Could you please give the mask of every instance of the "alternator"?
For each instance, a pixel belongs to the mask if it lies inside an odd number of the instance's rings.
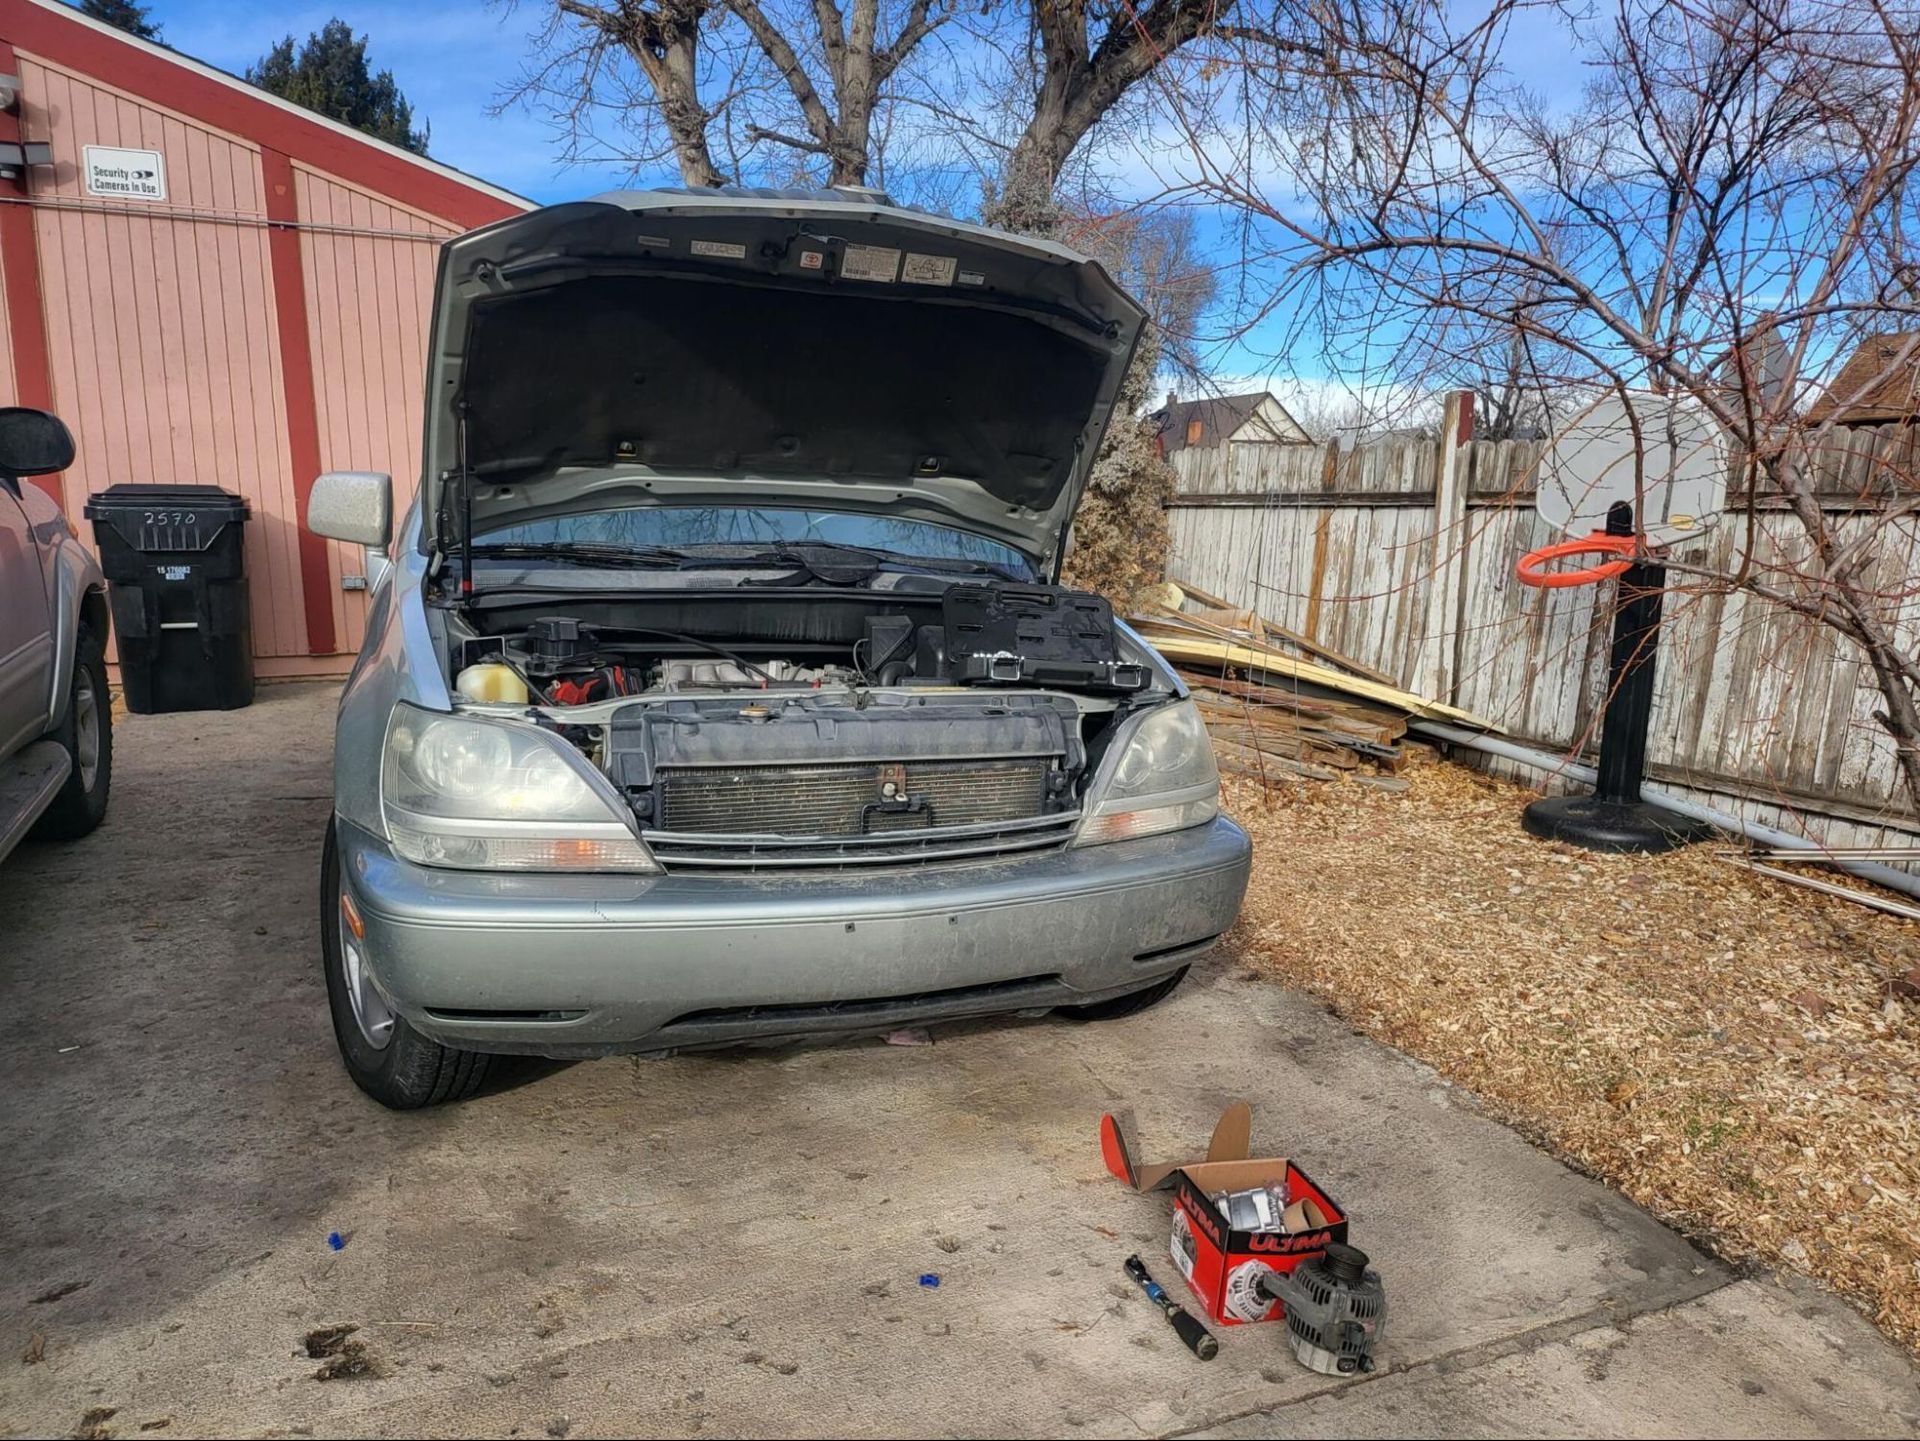
[[[1275,1273],[1261,1279],[1261,1287],[1283,1305],[1293,1354],[1307,1368],[1325,1375],[1348,1375],[1373,1371],[1372,1352],[1382,1334],[1386,1312],[1384,1289],[1379,1273],[1368,1269],[1368,1256],[1357,1248],[1337,1243],[1328,1246],[1323,1256],[1309,1258],[1289,1273]]]

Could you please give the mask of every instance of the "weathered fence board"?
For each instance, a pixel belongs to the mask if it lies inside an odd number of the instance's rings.
[[[1396,438],[1364,446],[1241,445],[1176,453],[1170,571],[1417,687],[1439,677],[1438,698],[1491,717],[1519,735],[1569,753],[1592,748],[1604,699],[1607,646],[1605,587],[1529,590],[1513,574],[1519,556],[1556,538],[1532,507],[1539,442],[1470,442],[1452,453],[1435,441]],[[1675,573],[1667,607],[1649,749],[1655,775],[1787,830],[1817,830],[1839,844],[1904,844],[1920,840],[1920,816],[1902,791],[1891,740],[1872,718],[1880,699],[1866,659],[1838,633],[1742,592],[1713,591]],[[1909,653],[1920,647],[1920,517],[1883,513],[1889,496],[1911,496],[1919,454],[1914,427],[1884,427],[1840,436],[1812,459],[1837,532],[1875,548],[1870,570]],[[1763,497],[1750,513],[1732,511],[1687,556],[1721,568],[1743,552],[1759,567],[1791,568],[1804,560],[1810,544],[1795,518]],[[1451,464],[1459,465],[1468,501],[1464,519],[1437,527]]]

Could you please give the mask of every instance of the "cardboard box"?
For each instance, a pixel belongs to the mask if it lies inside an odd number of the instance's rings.
[[[1256,1282],[1266,1273],[1287,1272],[1333,1243],[1347,1241],[1348,1223],[1344,1212],[1323,1189],[1286,1157],[1249,1158],[1251,1109],[1244,1101],[1228,1107],[1218,1120],[1204,1159],[1136,1164],[1122,1122],[1111,1114],[1101,1117],[1102,1156],[1110,1172],[1139,1192],[1173,1189],[1174,1207],[1170,1255],[1212,1321],[1225,1326],[1280,1319],[1282,1307],[1262,1294]],[[1261,1185],[1283,1179],[1287,1186],[1289,1231],[1278,1233],[1234,1229],[1209,1197]]]

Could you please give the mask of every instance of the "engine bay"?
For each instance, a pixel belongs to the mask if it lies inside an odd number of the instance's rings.
[[[849,615],[844,604],[816,627],[796,626],[788,615],[768,635],[749,612],[737,626],[716,625],[724,610],[696,617],[675,613],[656,618],[657,606],[599,620],[575,614],[534,616],[529,623],[474,635],[464,642],[454,676],[456,687],[473,667],[503,664],[525,684],[530,698],[544,705],[568,707],[633,696],[689,692],[865,686],[1034,686],[1113,696],[1137,693],[1150,683],[1145,666],[1121,657],[1110,604],[1101,596],[1057,587],[1008,584],[954,584],[933,597],[904,597]]]
[[[524,706],[573,744],[620,790],[650,840],[691,836],[725,846],[733,837],[823,838],[845,844],[894,843],[917,831],[1059,838],[1057,822],[1077,813],[1081,791],[1118,717],[1151,687],[1149,667],[1124,654],[1107,600],[1054,586],[958,584],[928,595],[852,595],[738,602],[726,597],[619,600],[591,597],[563,614],[508,611],[458,644],[454,686],[466,701]]]

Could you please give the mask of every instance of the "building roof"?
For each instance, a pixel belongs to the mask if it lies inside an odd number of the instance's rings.
[[[1868,424],[1913,419],[1920,410],[1920,330],[1868,337],[1850,357],[1823,394],[1809,408],[1806,419],[1810,423]]]
[[[1299,432],[1298,425],[1269,391],[1235,396],[1209,397],[1185,401],[1173,400],[1154,416],[1165,454],[1171,455],[1190,446],[1204,448],[1220,444],[1246,425],[1263,403],[1271,401]],[[1283,443],[1294,441],[1295,435],[1277,433],[1265,439]],[[1192,427],[1196,419],[1200,424],[1197,434]]]
[[[0,38],[35,57],[108,80],[114,85],[226,133],[239,135],[307,164],[468,228],[532,206],[530,201],[500,187],[296,105],[204,62],[97,21],[59,0],[0,0]]]

